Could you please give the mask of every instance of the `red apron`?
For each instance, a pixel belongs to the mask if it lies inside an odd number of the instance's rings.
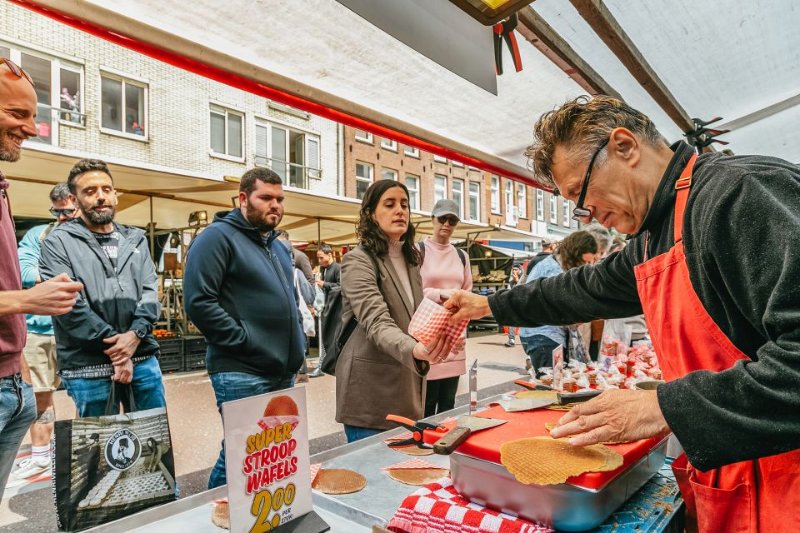
[[[675,185],[677,192],[674,223],[674,246],[666,253],[645,261],[634,268],[638,290],[647,323],[665,380],[675,380],[695,370],[723,371],[733,366],[737,360],[747,359],[709,316],[691,284],[682,241],[682,226],[691,183],[692,171],[697,156],[693,155]],[[691,531],[695,527],[702,532],[800,532],[800,449],[752,461],[743,461],[705,472],[694,469],[688,462],[685,454],[675,460],[672,466],[687,508],[687,529]]]

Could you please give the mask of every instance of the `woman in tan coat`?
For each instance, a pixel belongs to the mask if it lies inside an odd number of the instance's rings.
[[[396,414],[416,420],[422,418],[424,410],[425,377],[432,362],[439,362],[447,357],[451,347],[442,336],[428,349],[407,333],[410,320],[423,297],[421,279],[419,271],[420,255],[414,243],[414,228],[411,224],[407,189],[403,184],[389,180],[382,180],[371,184],[363,198],[358,227],[359,246],[345,255],[342,263],[341,290],[343,298],[342,331],[347,331],[352,318],[356,318],[357,324],[341,349],[336,368],[336,420],[344,425],[349,443],[396,426],[384,419],[389,414]]]

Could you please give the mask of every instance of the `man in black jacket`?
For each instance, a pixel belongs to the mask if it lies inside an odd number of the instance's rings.
[[[557,187],[566,198],[578,202],[574,214],[586,223],[593,217],[604,225],[635,236],[626,248],[602,262],[486,297],[457,293],[445,306],[456,311],[455,321],[491,313],[499,322],[522,325],[563,324],[636,315],[644,311],[667,382],[654,391],[612,390],[567,413],[551,433],[577,445],[644,438],[672,431],[683,445],[691,464],[681,470],[693,483],[681,482],[682,492],[700,489],[729,496],[688,498],[702,524],[716,524],[717,530],[797,530],[800,487],[800,294],[800,168],[774,157],[704,154],[698,157],[684,142],[669,146],[646,116],[611,97],[579,98],[540,118],[535,128],[536,143],[527,150],[541,183]]]
[[[215,393],[218,409],[223,403],[293,386],[296,374],[303,362],[305,346],[293,281],[293,267],[288,249],[277,241],[276,228],[282,219],[284,195],[280,176],[268,169],[256,168],[243,174],[239,189],[240,208],[218,216],[194,241],[188,253],[184,278],[185,307],[189,317],[207,339],[207,367]],[[209,480],[209,489],[226,483],[224,443]]]

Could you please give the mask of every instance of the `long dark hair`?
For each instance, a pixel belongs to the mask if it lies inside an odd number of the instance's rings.
[[[598,250],[598,243],[593,234],[586,231],[576,231],[567,236],[561,243],[556,251],[556,255],[564,271],[584,265],[583,254],[588,253],[596,254]]]
[[[382,256],[388,253],[389,239],[372,218],[380,200],[386,191],[394,187],[401,187],[408,199],[408,190],[404,184],[390,180],[380,180],[373,183],[367,190],[362,200],[362,205],[360,211],[360,218],[356,230],[360,245],[376,256]],[[411,265],[420,265],[420,253],[415,243],[415,229],[410,219],[410,206],[408,228],[403,237],[402,250],[406,262]]]

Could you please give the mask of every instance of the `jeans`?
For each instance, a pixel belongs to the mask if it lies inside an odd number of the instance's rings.
[[[344,429],[348,444],[350,443],[367,438],[385,431],[386,430],[353,426],[344,424]]]
[[[78,418],[87,417],[102,416],[106,414],[106,406],[111,390],[112,382],[110,378],[62,378],[63,382],[68,394],[76,404]],[[155,356],[146,359],[135,365],[131,383],[136,410],[145,410],[166,406],[164,389],[160,367]],[[112,414],[118,414],[119,410],[118,405],[113,407]],[[123,403],[128,411],[127,399],[123,395]]]
[[[453,377],[427,381],[426,397],[425,402],[425,411],[424,415],[426,418],[435,414],[453,409],[455,404],[455,399],[459,381],[459,375]]]
[[[520,337],[526,353],[529,357],[533,368],[537,377],[541,376],[540,368],[545,367],[552,367],[553,362],[552,353],[560,344],[543,335],[535,335],[528,337]]]
[[[32,386],[22,381],[21,374],[0,378],[0,500],[2,498],[5,487],[20,445],[28,429],[36,418],[36,404]]]
[[[217,406],[220,413],[222,404],[228,402],[279,390],[294,387],[295,374],[287,374],[277,377],[265,377],[242,372],[220,372],[210,375],[211,383],[215,393]],[[225,464],[225,443],[224,438],[221,443],[221,450],[217,460],[210,474],[208,485],[208,490],[227,483]]]

